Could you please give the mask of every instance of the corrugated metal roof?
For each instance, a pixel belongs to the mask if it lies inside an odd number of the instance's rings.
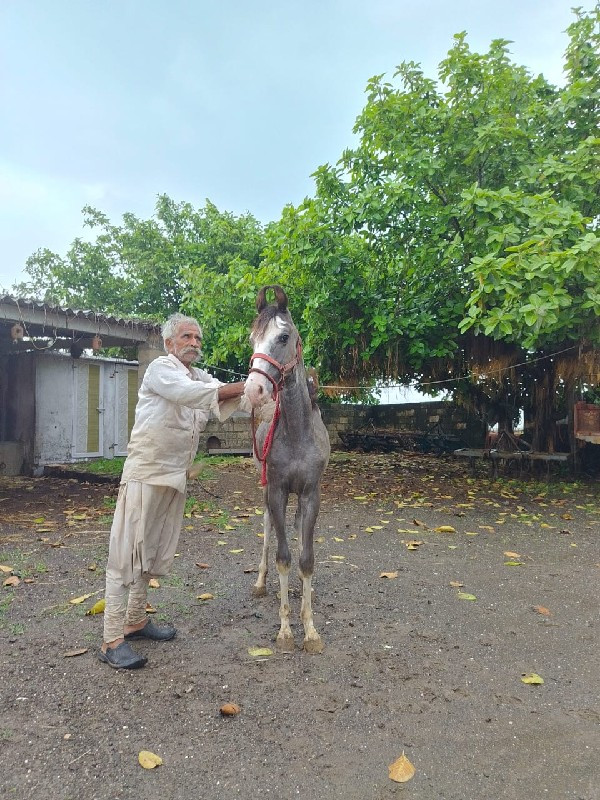
[[[19,319],[19,311],[26,309],[48,315],[63,315],[68,318],[77,319],[84,319],[109,326],[114,325],[121,327],[137,327],[150,332],[160,332],[160,323],[153,321],[137,318],[125,318],[104,314],[90,310],[76,309],[48,304],[38,300],[21,298],[10,295],[0,296],[0,305],[4,304],[15,307],[16,311],[15,318]]]

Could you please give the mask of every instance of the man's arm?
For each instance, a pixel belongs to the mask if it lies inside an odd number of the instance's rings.
[[[243,382],[237,382],[235,383],[224,384],[218,388],[218,398],[219,402],[240,397],[244,393],[245,383]]]

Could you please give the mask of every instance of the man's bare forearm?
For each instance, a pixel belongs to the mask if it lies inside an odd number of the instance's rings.
[[[239,397],[243,394],[245,386],[245,382],[235,382],[237,383],[225,384],[218,388],[218,397],[219,401],[227,400]]]

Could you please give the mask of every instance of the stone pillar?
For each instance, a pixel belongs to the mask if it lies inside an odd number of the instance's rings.
[[[160,335],[150,335],[144,343],[139,344],[137,349],[138,361],[138,387],[140,386],[146,369],[150,362],[156,358],[165,354],[162,338]]]

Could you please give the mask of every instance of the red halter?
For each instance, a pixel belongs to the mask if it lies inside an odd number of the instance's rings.
[[[279,392],[283,388],[285,380],[302,358],[302,345],[300,337],[298,337],[295,358],[283,365],[266,354],[260,353],[254,353],[251,357],[249,374],[255,372],[267,378],[273,386],[272,396],[276,404],[272,420],[264,442],[262,455],[259,454],[256,439],[256,428],[254,420],[254,408],[251,412],[254,454],[258,461],[262,463],[261,483],[264,487],[267,483],[266,470],[266,459],[271,447],[275,430],[280,416],[280,405]],[[253,362],[260,357],[276,368],[280,372],[279,382],[262,369],[252,366]]]

